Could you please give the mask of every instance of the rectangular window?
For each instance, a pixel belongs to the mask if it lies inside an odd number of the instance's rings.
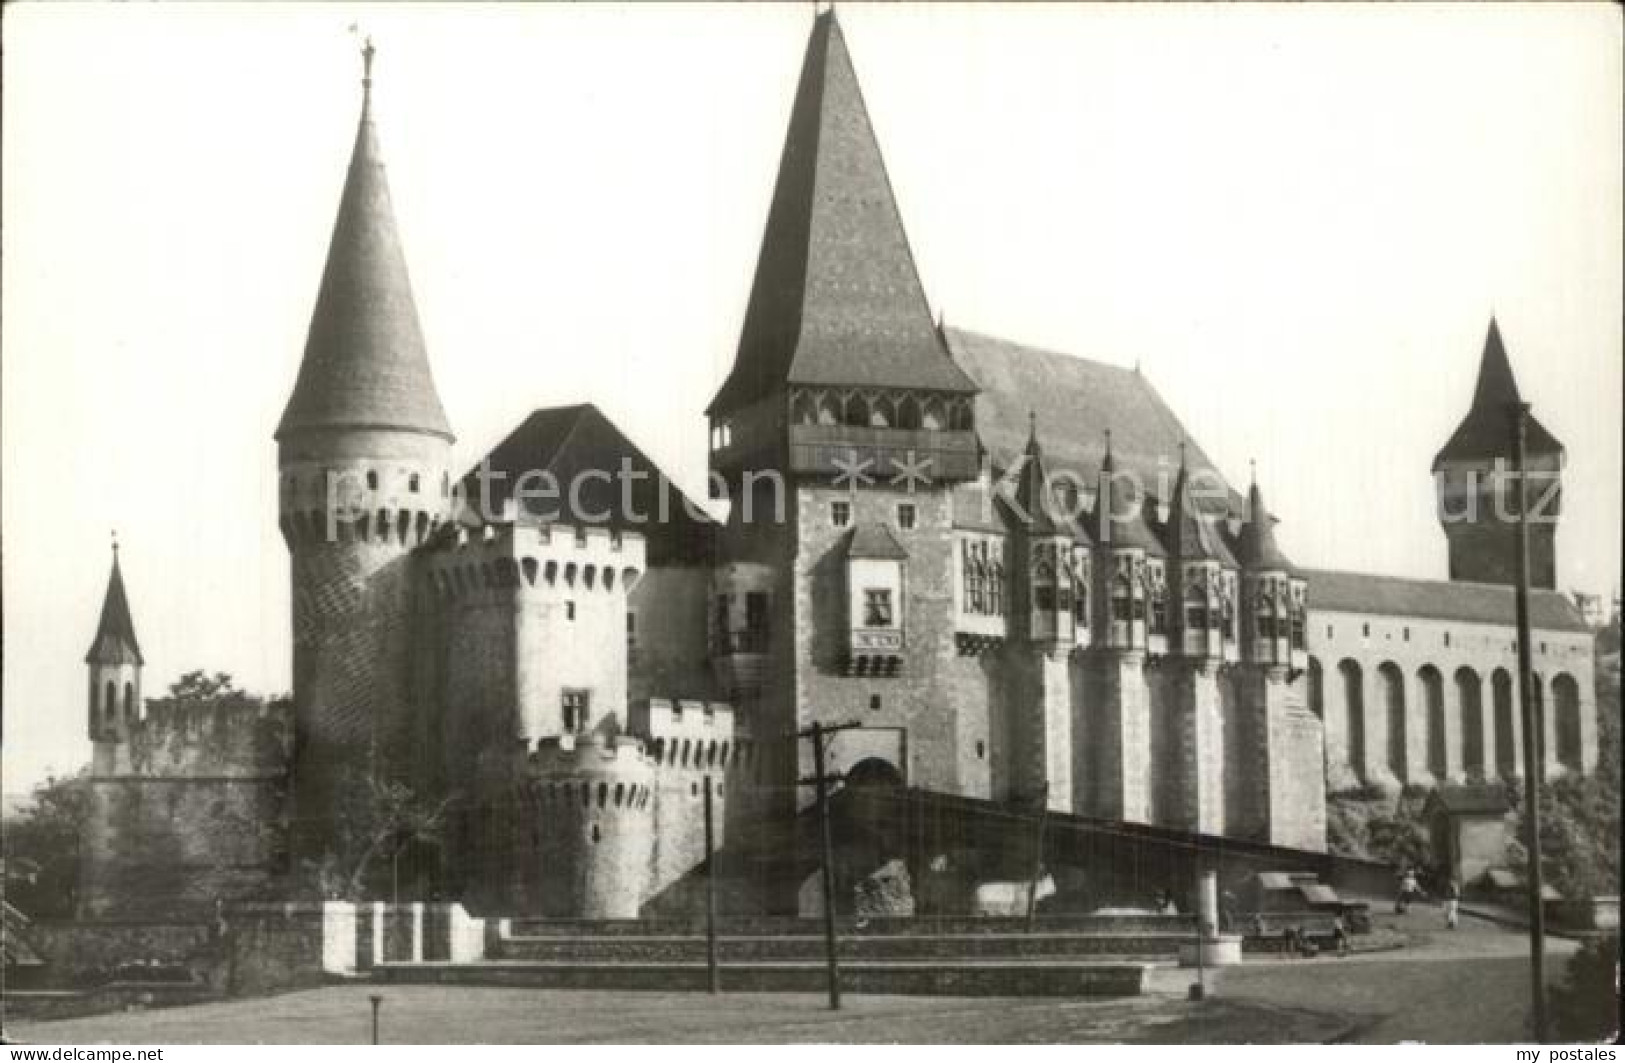
[[[870,628],[884,628],[891,627],[893,623],[892,596],[890,589],[867,589],[864,591],[865,613],[864,626]]]
[[[588,538],[587,529],[583,526],[575,527],[574,539],[576,546],[585,546]]]
[[[1166,629],[1166,602],[1161,596],[1153,598],[1151,605],[1151,617],[1149,633],[1154,634],[1164,634]]]
[[[1141,598],[1135,598],[1131,600],[1131,616],[1134,621],[1143,621],[1145,618],[1145,601]]]
[[[579,733],[587,728],[590,703],[590,695],[587,690],[575,689],[567,689],[562,692],[563,729],[567,733]]]
[[[746,629],[743,648],[747,652],[764,652],[769,629],[768,610],[768,596],[766,592],[747,592],[745,597],[746,611]]]
[[[1131,604],[1129,598],[1125,596],[1114,596],[1112,600],[1112,609],[1113,619],[1118,622],[1128,622],[1131,617]]]
[[[1088,593],[1086,588],[1081,585],[1076,590],[1074,597],[1074,622],[1077,627],[1087,627],[1089,622]]]
[[[574,621],[576,617],[576,603],[573,601],[566,601],[565,606],[565,616],[567,621]]]
[[[1294,610],[1291,617],[1291,626],[1290,639],[1292,648],[1298,650],[1306,649],[1306,620],[1305,613],[1301,610]]]
[[[635,649],[637,642],[637,635],[636,624],[637,616],[635,612],[628,611],[626,618],[626,636],[628,649]]]
[[[1039,611],[1053,611],[1056,607],[1056,599],[1055,588],[1041,585],[1034,588],[1034,608]]]
[[[897,509],[898,524],[899,528],[906,531],[914,529],[916,521],[916,506],[911,503],[900,503]]]
[[[846,527],[851,521],[851,507],[848,501],[836,501],[831,503],[831,519],[834,526],[839,527]]]

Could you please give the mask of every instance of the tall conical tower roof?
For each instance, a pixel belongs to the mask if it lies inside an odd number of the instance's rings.
[[[1031,538],[1050,537],[1066,534],[1058,525],[1051,511],[1053,502],[1048,489],[1049,485],[1041,448],[1036,433],[1036,418],[1032,418],[1029,439],[1016,485],[1015,500],[1026,522],[1025,531]]]
[[[1093,518],[1093,541],[1105,549],[1140,549],[1150,556],[1166,556],[1166,551],[1145,522],[1143,511],[1145,501],[1137,487],[1138,481],[1132,474],[1119,479],[1111,441],[1110,430],[1106,432],[1105,450],[1098,479]]]
[[[1215,544],[1212,530],[1193,499],[1185,446],[1182,442],[1180,467],[1172,493],[1166,530],[1167,543],[1171,555],[1183,561],[1216,560],[1223,556]]]
[[[1260,489],[1255,478],[1249,489],[1247,519],[1240,529],[1236,552],[1237,560],[1246,568],[1257,571],[1273,571],[1293,573],[1295,569],[1276,543],[1273,529],[1274,519],[1265,509]]]
[[[372,115],[371,84],[371,42],[364,51],[366,67],[359,125],[298,378],[276,434],[278,440],[300,429],[376,427],[425,432],[450,439],[452,434],[434,384],[397,231],[386,174]]]
[[[707,410],[711,414],[738,409],[789,383],[913,388],[964,393],[976,392],[976,385],[951,359],[933,321],[847,47],[833,9],[817,15],[805,53],[735,365]]]
[[[112,564],[96,635],[85,659],[87,664],[144,664],[134,630],[124,583],[119,565],[118,550],[115,543]]]
[[[1446,462],[1491,460],[1497,457],[1511,457],[1508,407],[1522,400],[1497,323],[1492,316],[1483,352],[1472,404],[1466,416],[1436,457],[1433,471],[1438,471]],[[1526,454],[1531,457],[1549,457],[1563,454],[1563,446],[1537,421],[1530,416],[1527,421]]]

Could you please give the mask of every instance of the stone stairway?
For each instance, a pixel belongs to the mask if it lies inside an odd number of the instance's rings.
[[[1189,918],[1152,916],[1097,917],[1042,918],[1031,933],[1020,919],[880,919],[861,922],[843,920],[838,943],[843,989],[860,993],[1040,996],[1123,996],[1146,992],[1152,967],[1172,964],[1192,931]],[[688,923],[517,920],[497,922],[487,936],[486,958],[471,962],[383,962],[372,967],[372,977],[381,982],[646,990],[704,990],[708,984],[704,934]],[[724,991],[820,991],[827,985],[822,924],[816,919],[758,919],[732,923],[718,939],[720,979]]]

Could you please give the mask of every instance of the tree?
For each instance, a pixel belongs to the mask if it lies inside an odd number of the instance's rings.
[[[180,701],[206,701],[220,699],[237,699],[248,696],[235,686],[233,677],[228,673],[216,672],[211,676],[201,670],[194,670],[183,674],[169,686],[169,698]]]
[[[1590,939],[1572,956],[1566,966],[1563,982],[1548,992],[1551,1034],[1560,1042],[1604,1042],[1616,1037],[1620,1027],[1620,1001],[1618,983],[1620,937],[1615,931]]]
[[[82,776],[66,778],[51,777],[34,788],[31,803],[5,825],[4,848],[8,866],[7,894],[25,913],[38,917],[72,917],[77,906],[80,855],[90,810],[88,790]],[[28,868],[24,873],[13,868]]]
[[[337,804],[338,812],[327,850],[320,859],[305,866],[321,896],[332,899],[359,899],[367,894],[369,885],[377,889],[379,860],[394,857],[412,846],[440,847],[452,796],[435,801],[424,798],[402,782],[362,778],[342,787]]]

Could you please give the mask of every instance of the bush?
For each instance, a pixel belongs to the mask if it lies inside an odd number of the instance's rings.
[[[1563,982],[1549,991],[1548,1000],[1549,1032],[1551,1039],[1566,1042],[1600,1042],[1613,1040],[1620,1028],[1619,963],[1620,936],[1615,931],[1589,940],[1567,963]]]

